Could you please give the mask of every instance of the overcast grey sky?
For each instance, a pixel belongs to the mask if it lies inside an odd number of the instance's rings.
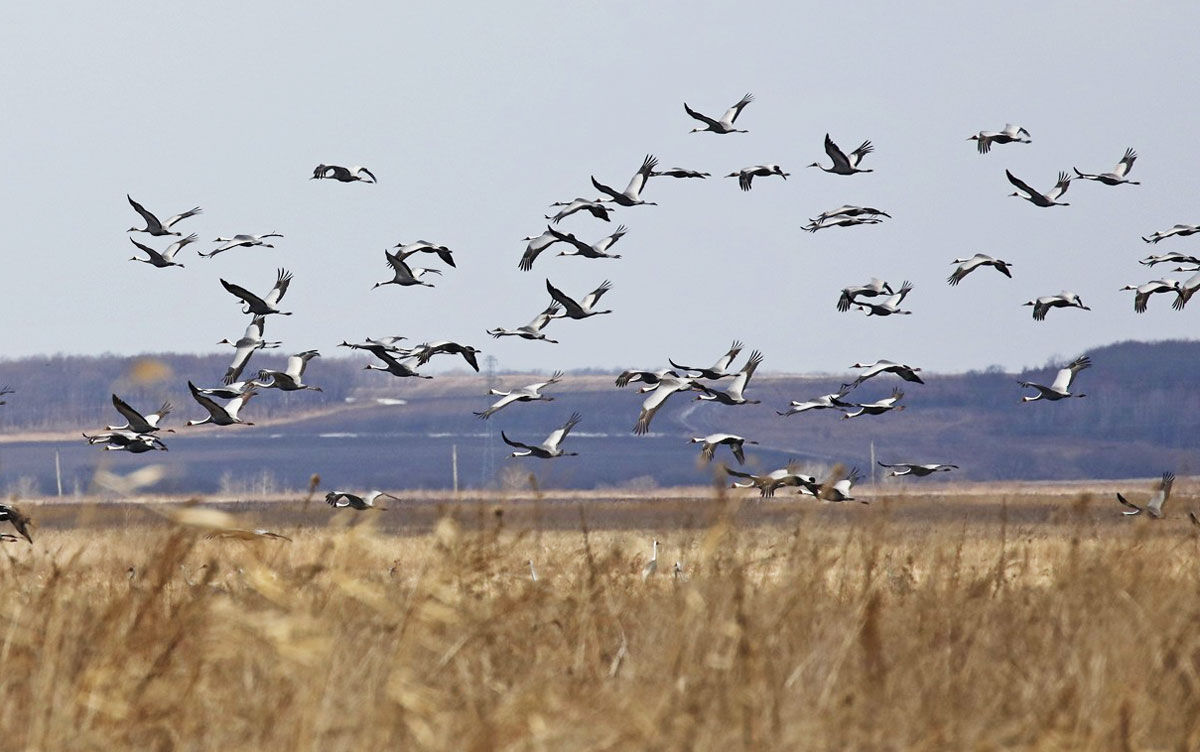
[[[1036,364],[1114,340],[1188,337],[1195,331],[1200,310],[1173,311],[1163,296],[1139,317],[1121,286],[1161,276],[1135,262],[1150,251],[1200,249],[1195,237],[1146,246],[1138,237],[1179,222],[1197,222],[1194,84],[1199,6],[1189,3],[1005,3],[1003,10],[918,10],[911,3],[841,4],[666,2],[341,4],[316,8],[285,2],[170,4],[22,3],[5,9],[0,31],[4,83],[5,243],[2,354],[212,351],[220,338],[240,336],[246,320],[218,277],[265,293],[281,265],[296,275],[283,307],[296,315],[272,318],[266,334],[296,351],[384,333],[469,342],[498,357],[501,369],[653,366],[676,360],[712,362],[735,337],[766,353],[766,371],[840,371],[854,361],[885,357],[943,371]],[[762,180],[747,194],[727,179],[652,181],[643,196],[661,205],[618,210],[611,225],[578,214],[561,225],[590,242],[627,223],[616,261],[541,257],[529,274],[517,270],[525,236],[539,234],[550,202],[594,195],[589,175],[622,189],[648,152],[663,163],[725,174],[745,165],[777,161],[794,177]],[[200,204],[205,213],[178,226],[206,241],[182,252],[183,270],[135,264],[125,229],[138,223],[126,192],[163,218]],[[576,296],[611,278],[610,316],[550,324],[559,345],[486,337],[487,327],[523,325],[548,303],[545,279]],[[1108,171],[1130,145],[1141,155],[1131,176],[1144,185],[1111,187],[1076,180],[1065,197],[1070,207],[1042,209],[1010,197],[1004,168],[1045,190],[1060,170]],[[388,277],[382,249],[421,238],[451,246],[459,263],[431,288],[370,287]],[[880,319],[834,310],[839,289],[873,276],[914,283],[909,316]],[[846,178],[803,168],[823,156],[825,132],[848,150],[869,137],[878,149],[863,164],[876,172]],[[877,206],[895,217],[880,226],[800,232],[808,217],[843,203]],[[750,134],[693,134],[682,103],[717,116],[748,90],[757,96],[738,121]],[[274,249],[238,249],[209,260],[194,256],[219,235],[273,231],[287,235]],[[979,251],[1014,262],[1012,281],[986,269],[949,288],[950,259]],[[1037,324],[1021,302],[1066,288],[1078,292],[1094,311],[1059,310]],[[1029,128],[1033,144],[1001,146],[981,157],[967,136],[1008,122]],[[367,165],[379,177],[378,186],[307,179],[317,162]],[[133,235],[161,249],[165,240]]]

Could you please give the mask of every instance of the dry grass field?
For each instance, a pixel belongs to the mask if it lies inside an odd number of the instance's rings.
[[[56,525],[51,505],[28,507],[43,520],[33,544],[5,544],[0,555],[0,748],[18,750],[762,750],[1200,749],[1200,532],[1184,516],[1193,500],[1175,497],[1169,520],[1122,519],[1109,495],[925,496],[914,490],[864,506],[725,496],[683,500],[499,499],[334,515],[316,500],[304,518],[272,518],[265,507],[252,508],[240,519],[175,509],[176,522],[140,517],[128,508],[93,509],[87,521]],[[208,539],[194,523],[217,527],[268,523],[294,541]],[[663,545],[657,574],[642,581],[653,538]],[[418,526],[393,528],[397,519],[423,519]]]

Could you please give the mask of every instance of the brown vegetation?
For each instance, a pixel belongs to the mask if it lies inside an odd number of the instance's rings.
[[[793,510],[775,525],[747,527],[758,502],[716,498],[705,503],[705,528],[672,527],[665,518],[650,529],[588,531],[581,509],[576,530],[547,532],[483,504],[448,510],[430,534],[382,535],[369,523],[386,513],[336,514],[330,527],[281,528],[296,541],[208,540],[198,528],[166,524],[104,530],[47,530],[0,552],[0,721],[5,749],[546,749],[1195,749],[1200,743],[1200,570],[1195,566],[1200,540],[1178,501],[1171,520],[1126,520],[1081,498],[1073,509],[1054,496],[1039,502],[1056,510],[1047,523],[1011,522],[1004,504],[999,518],[980,525],[968,515],[904,518],[900,505],[946,505],[913,497],[864,506],[775,501]],[[657,576],[641,582],[652,536],[664,545]],[[220,527],[225,517],[205,514],[177,521]]]

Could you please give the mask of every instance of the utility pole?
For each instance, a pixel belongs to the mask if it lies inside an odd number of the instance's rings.
[[[62,480],[60,458],[58,450],[55,450],[55,466],[56,472],[57,494],[60,498],[63,494],[62,485]]]
[[[495,433],[492,421],[486,420],[484,424],[484,442],[480,467],[480,488],[486,488],[495,478]],[[495,356],[487,355],[484,360],[487,385],[489,390],[496,388],[498,384],[496,373],[498,361]]]
[[[457,445],[455,443],[452,447],[452,479],[453,489],[456,498],[459,490],[458,471]]]

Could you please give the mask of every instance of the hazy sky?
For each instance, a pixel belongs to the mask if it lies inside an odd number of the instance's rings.
[[[919,10],[909,3],[834,5],[691,2],[368,3],[319,7],[292,3],[24,3],[5,8],[0,36],[4,81],[5,253],[2,357],[59,352],[213,351],[218,338],[240,336],[247,320],[219,277],[265,293],[281,265],[296,275],[283,307],[296,315],[272,318],[266,333],[294,351],[385,333],[472,343],[498,358],[501,369],[654,366],[675,359],[711,363],[735,337],[764,352],[767,371],[841,371],[854,361],[885,357],[943,371],[1036,364],[1114,340],[1188,337],[1196,330],[1200,309],[1176,313],[1161,296],[1139,317],[1121,286],[1162,276],[1135,261],[1152,251],[1200,249],[1196,237],[1145,245],[1138,236],[1200,217],[1196,199],[1193,84],[1200,6],[1188,3],[1005,3],[1002,9]],[[561,225],[590,242],[627,223],[616,261],[541,257],[529,274],[516,269],[527,236],[540,233],[550,202],[594,195],[589,175],[622,189],[646,155],[715,174],[709,181],[658,179],[643,194],[660,206],[619,209],[610,225],[580,214]],[[139,223],[126,192],[164,218],[199,204],[205,213],[178,226],[204,240],[181,253],[185,270],[134,264],[126,228]],[[485,328],[523,325],[547,304],[546,278],[576,296],[611,278],[610,316],[550,324],[559,345],[486,337]],[[1141,155],[1131,176],[1144,185],[1112,187],[1076,180],[1065,197],[1071,207],[1043,209],[1010,197],[1004,168],[1046,190],[1059,170],[1108,171],[1130,145]],[[449,245],[459,261],[432,289],[370,286],[389,277],[382,250],[420,238]],[[880,319],[834,310],[838,291],[874,276],[914,282],[909,316]],[[863,164],[875,173],[843,178],[812,170],[827,131],[848,150],[869,137],[878,149]],[[801,232],[808,217],[845,203],[879,206],[895,218],[879,226]],[[694,134],[682,102],[716,117],[748,90],[757,96],[738,121],[750,134]],[[236,249],[210,260],[195,257],[218,235],[274,231],[287,235],[274,249]],[[985,269],[949,288],[950,259],[980,251],[1012,261],[1014,280]],[[1059,310],[1037,324],[1021,302],[1066,288],[1078,292],[1094,311]],[[1030,129],[1033,144],[1001,146],[981,157],[967,136],[1008,122]],[[379,185],[308,180],[318,162],[368,165]],[[748,194],[720,175],[764,161],[780,163],[793,177],[759,180]],[[167,240],[133,235],[159,249]]]

